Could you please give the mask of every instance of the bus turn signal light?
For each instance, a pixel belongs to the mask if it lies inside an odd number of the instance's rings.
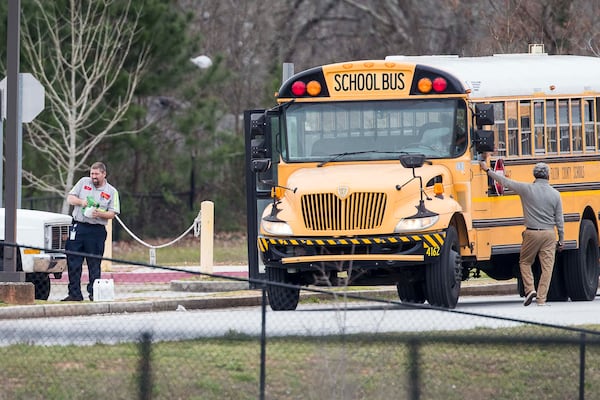
[[[432,81],[428,78],[421,78],[418,82],[418,90],[422,93],[429,93],[432,89]]]
[[[279,187],[275,187],[271,189],[271,197],[274,198],[280,199],[283,198],[285,190],[284,188]]]
[[[443,185],[442,183],[435,183],[434,186],[434,194],[437,196],[443,194],[444,190]]]

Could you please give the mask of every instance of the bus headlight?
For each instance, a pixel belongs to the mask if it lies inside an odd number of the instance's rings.
[[[261,223],[262,229],[266,232],[273,235],[283,235],[288,236],[293,234],[292,230],[289,224],[285,222],[280,222],[268,221],[263,219]]]
[[[404,232],[416,231],[425,229],[430,227],[437,223],[439,219],[439,215],[434,215],[426,217],[418,218],[409,218],[401,219],[396,226],[394,230],[395,233]]]

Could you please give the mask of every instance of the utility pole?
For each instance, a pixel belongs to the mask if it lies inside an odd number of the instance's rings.
[[[5,182],[6,186],[5,209],[5,243],[16,243],[17,209],[17,193],[16,186],[18,177],[17,172],[19,113],[20,102],[19,89],[20,37],[20,16],[21,4],[20,0],[9,0],[8,4],[7,59],[7,102],[6,107],[7,111],[6,120],[7,125],[6,134],[6,155]],[[0,273],[0,281],[17,282],[24,282],[25,273],[16,271],[17,261],[17,249],[13,246],[4,246],[4,256],[3,269]]]

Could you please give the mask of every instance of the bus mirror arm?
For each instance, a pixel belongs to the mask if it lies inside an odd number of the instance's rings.
[[[283,220],[279,219],[277,215],[282,210],[277,207],[280,202],[281,201],[278,201],[276,197],[273,197],[273,203],[270,214],[264,218],[265,221],[274,222],[284,222]]]
[[[419,180],[420,199],[419,203],[416,207],[417,209],[417,213],[407,218],[421,218],[438,215],[438,214],[432,212],[425,207],[424,201],[424,197],[428,200],[432,200],[426,193],[423,187],[423,181],[421,176],[417,176],[414,169],[420,167],[425,163],[425,156],[421,154],[416,155],[412,154],[413,155],[403,155],[400,157],[400,161],[403,167],[412,169],[412,177],[408,181],[401,185],[399,184],[395,186],[396,190],[400,191],[405,186],[415,179]]]
[[[280,188],[282,189],[291,191],[292,193],[296,193],[297,189],[298,188],[291,188],[275,184],[272,180],[261,180],[261,183],[265,185],[269,186],[273,188]]]
[[[415,176],[414,172],[414,168],[413,171],[413,177],[403,184],[402,185],[398,184],[395,187],[397,191],[399,191],[415,179],[419,179],[420,193],[420,201],[423,202],[424,198],[423,200],[424,195],[427,200],[432,200],[426,193],[423,188],[422,181],[422,177],[420,176]]]
[[[438,214],[431,211],[426,208],[424,202],[424,196],[428,200],[432,200],[425,192],[422,185],[422,176],[415,176],[413,167],[413,177],[406,182],[402,185],[396,185],[396,190],[400,190],[409,183],[415,179],[419,179],[420,191],[420,197],[419,202],[417,206],[416,205],[417,213],[411,216],[407,217],[408,219],[423,218],[438,215]]]
[[[285,222],[278,218],[278,213],[282,210],[277,207],[281,202],[278,198],[278,196],[272,193],[273,203],[270,214],[263,219],[271,222]],[[280,188],[286,190],[292,191],[294,194],[297,190],[297,188],[292,189],[290,188],[275,184],[271,181],[261,181],[261,183],[265,184],[274,188]]]

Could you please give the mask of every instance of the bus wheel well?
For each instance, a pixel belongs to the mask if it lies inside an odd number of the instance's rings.
[[[584,210],[581,216],[581,222],[583,223],[584,220],[589,220],[593,223],[596,230],[598,232],[597,218],[594,216],[596,215],[594,211],[591,207],[587,206]]]
[[[464,218],[462,214],[457,213],[453,215],[453,216],[450,222],[449,226],[454,226],[456,230],[458,237],[459,248],[461,249],[461,255],[470,255],[463,252],[467,249],[470,249],[470,245],[466,225]]]

